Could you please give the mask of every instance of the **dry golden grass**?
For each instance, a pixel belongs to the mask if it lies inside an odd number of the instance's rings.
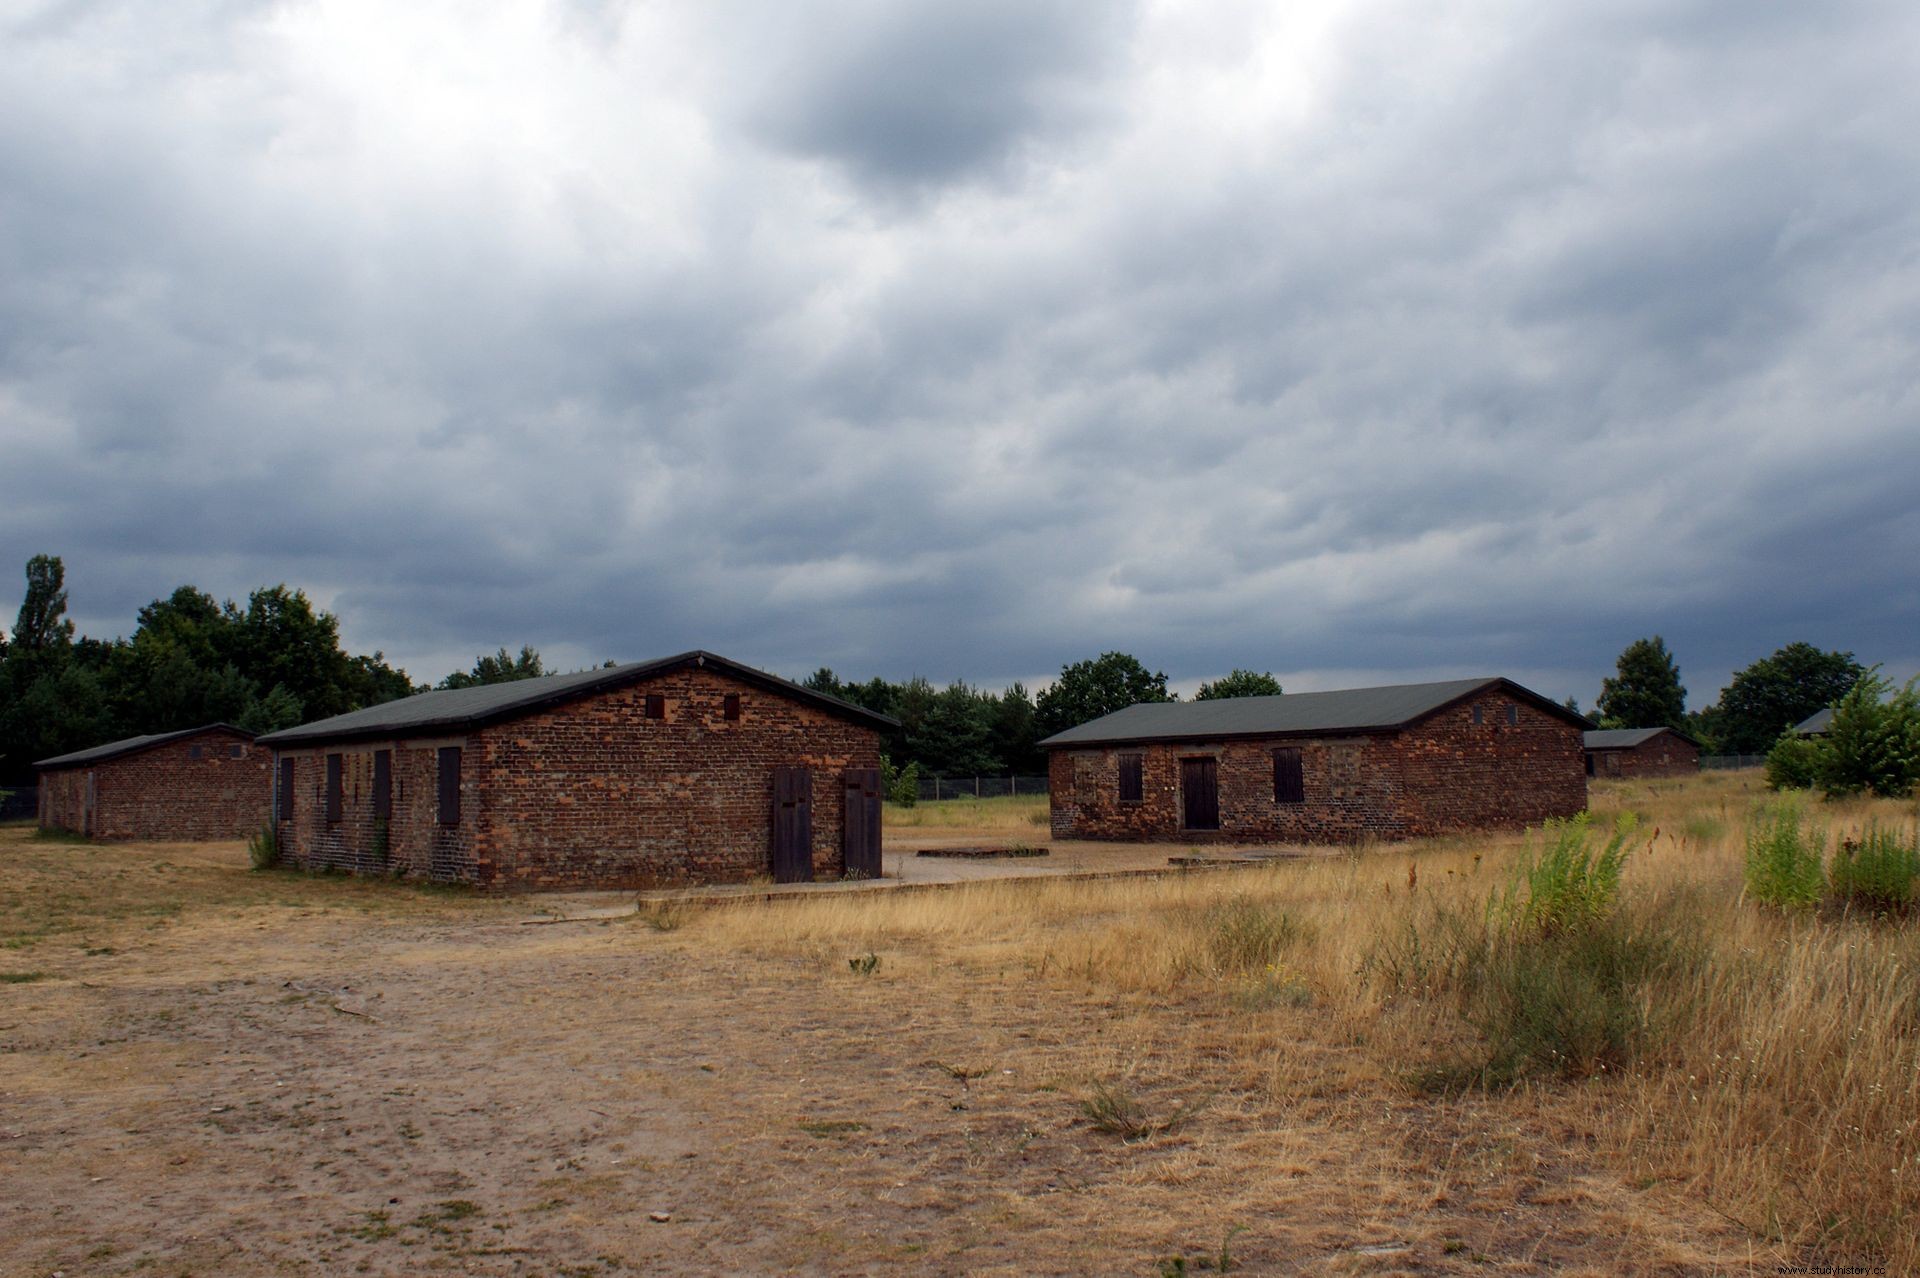
[[[1686,901],[1701,959],[1658,988],[1663,1031],[1631,1067],[1584,1079],[1530,1078],[1509,1090],[1432,1093],[1416,1077],[1480,1042],[1455,1005],[1390,985],[1369,962],[1415,911],[1472,910],[1507,881],[1530,841],[1520,836],[1459,837],[1250,869],[1099,881],[990,881],[950,890],[743,903],[585,926],[518,927],[537,906],[393,884],[248,871],[239,845],[70,846],[0,831],[0,971],[31,978],[0,987],[13,1193],[0,1195],[0,1272],[556,1271],[605,1253],[632,1267],[742,1272],[1155,1273],[1169,1255],[1197,1262],[1230,1245],[1238,1272],[1772,1273],[1780,1263],[1849,1259],[1920,1272],[1915,1120],[1920,1110],[1920,919],[1781,918],[1742,899],[1743,832],[1761,792],[1753,775],[1709,775],[1681,782],[1597,784],[1600,817],[1633,811],[1641,822],[1624,880],[1629,910]],[[926,804],[926,829],[1024,834],[1037,802]],[[1857,801],[1817,809],[1831,830],[1915,820],[1914,806]],[[450,1200],[479,1206],[471,1221],[433,1217]]]
[[[1593,809],[1603,821],[1630,812],[1640,820],[1622,891],[1633,906],[1683,900],[1700,953],[1650,1053],[1622,1078],[1529,1089],[1529,1104],[1586,1117],[1625,1174],[1683,1184],[1714,1211],[1774,1243],[1877,1258],[1900,1272],[1920,1271],[1920,920],[1881,921],[1832,915],[1787,919],[1743,899],[1744,834],[1755,807],[1770,800],[1753,774],[1712,773],[1684,780],[1596,784]],[[833,956],[874,951],[929,963],[1002,968],[1118,994],[1212,998],[1250,1014],[1235,1042],[1190,1045],[1194,1051],[1229,1052],[1242,1076],[1260,1076],[1275,1104],[1329,1084],[1315,1073],[1320,1045],[1260,1033],[1261,1010],[1307,1003],[1326,1012],[1331,1039],[1366,1045],[1361,1071],[1403,1078],[1473,1035],[1444,1006],[1410,1004],[1367,974],[1368,959],[1416,902],[1470,910],[1507,881],[1526,843],[1513,837],[1432,841],[1340,859],[1189,877],[1048,884],[1000,881],[946,893],[737,906],[699,918],[691,927],[702,943],[746,950]],[[1914,827],[1914,804],[1858,800],[1816,806],[1815,817],[1836,839],[1874,821]],[[1223,921],[1245,906],[1287,919],[1287,936],[1254,958],[1221,939]]]

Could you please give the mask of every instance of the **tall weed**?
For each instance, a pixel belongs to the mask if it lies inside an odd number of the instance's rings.
[[[1764,904],[1787,911],[1809,910],[1819,903],[1826,885],[1822,866],[1825,832],[1805,824],[1798,805],[1784,802],[1757,817],[1748,832],[1745,871],[1746,890],[1750,896]]]
[[[1544,828],[1554,840],[1545,852],[1521,863],[1516,881],[1502,906],[1518,930],[1543,935],[1576,930],[1595,924],[1613,913],[1627,854],[1626,844],[1638,822],[1632,814],[1621,814],[1608,841],[1596,852],[1591,845],[1592,815],[1584,812],[1570,819],[1549,821]]]
[[[1896,831],[1871,824],[1858,840],[1843,839],[1833,851],[1828,876],[1831,897],[1837,904],[1877,914],[1906,914],[1913,906],[1916,894],[1916,879],[1920,879],[1920,842],[1906,840]]]

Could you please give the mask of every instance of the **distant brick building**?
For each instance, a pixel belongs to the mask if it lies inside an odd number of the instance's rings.
[[[39,762],[39,825],[105,840],[200,841],[242,838],[259,829],[267,818],[270,793],[269,754],[256,748],[253,732],[218,723],[182,731],[130,738]]]
[[[1315,693],[1133,706],[1048,738],[1052,835],[1057,838],[1339,843],[1370,837],[1392,839],[1484,828],[1511,828],[1580,812],[1587,802],[1581,743],[1587,720],[1509,680],[1493,678]]]
[[[1700,747],[1693,739],[1669,727],[1595,730],[1584,733],[1587,776],[1601,778],[1636,778],[1692,775],[1699,771]]]
[[[883,716],[707,652],[692,652],[665,659],[532,680],[421,694],[260,738],[276,754],[274,812],[283,854],[298,865],[469,882],[491,890],[618,888],[771,878],[784,881],[880,874],[880,733],[898,725]]]

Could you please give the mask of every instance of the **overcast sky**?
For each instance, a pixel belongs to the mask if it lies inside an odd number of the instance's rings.
[[[1277,672],[1290,689],[1499,673],[1589,705],[1622,646],[1657,631],[1675,648],[1696,706],[1745,663],[1798,638],[1911,673],[1920,663],[1920,15],[1913,1],[1171,3],[1041,0],[281,3],[0,0],[0,619],[11,621],[31,553],[63,555],[76,622],[97,637],[129,632],[137,606],[186,582],[224,597],[285,580],[340,615],[345,639],[433,680],[497,647],[533,643],[558,667],[706,647],[780,672],[1033,682],[1104,649],[1130,650],[1186,687],[1238,665]]]

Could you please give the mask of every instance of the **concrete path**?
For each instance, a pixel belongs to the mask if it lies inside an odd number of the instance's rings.
[[[849,894],[954,887],[972,883],[1011,880],[1086,880],[1251,867],[1282,860],[1341,855],[1341,849],[1280,847],[1201,848],[1173,844],[1103,843],[1076,841],[1048,845],[1049,855],[999,858],[924,857],[917,854],[925,847],[991,846],[993,841],[975,832],[962,836],[907,839],[883,852],[883,878],[784,884],[763,882],[617,892],[557,893],[536,898],[542,917],[526,920],[530,924],[600,921],[634,914],[645,904],[715,905],[762,900],[796,899],[825,894]]]

